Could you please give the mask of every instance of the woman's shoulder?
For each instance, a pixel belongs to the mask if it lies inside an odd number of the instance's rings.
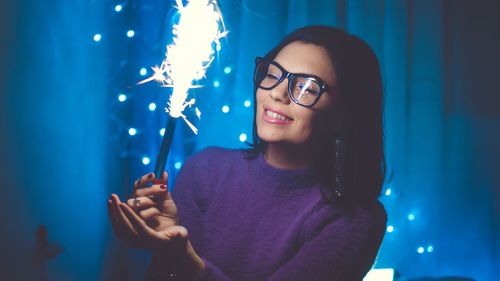
[[[329,229],[335,229],[335,232],[342,232],[343,229],[347,232],[363,232],[367,231],[384,232],[387,224],[387,213],[383,205],[380,201],[376,200],[369,203],[358,203],[347,206],[342,206],[330,203],[323,202],[312,209],[306,222],[305,229],[307,233],[304,233],[309,239],[323,231],[325,227],[330,226]]]

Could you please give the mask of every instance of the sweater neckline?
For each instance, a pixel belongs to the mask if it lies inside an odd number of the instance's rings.
[[[257,174],[255,175],[259,184],[260,189],[269,194],[272,195],[281,197],[294,196],[300,195],[306,193],[318,184],[315,174],[313,169],[309,168],[293,169],[282,169],[271,166],[266,160],[262,151],[256,160],[257,162]]]

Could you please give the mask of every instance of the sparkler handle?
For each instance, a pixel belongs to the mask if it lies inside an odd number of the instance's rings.
[[[167,120],[167,125],[164,133],[160,150],[158,154],[155,168],[154,173],[156,178],[161,178],[162,173],[165,169],[166,164],[171,144],[172,144],[175,129],[177,121],[177,118],[173,118],[169,114]]]

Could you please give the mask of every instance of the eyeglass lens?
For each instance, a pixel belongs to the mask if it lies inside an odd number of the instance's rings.
[[[289,91],[293,100],[297,103],[308,106],[313,104],[320,92],[320,86],[315,80],[309,77],[300,76],[294,75],[289,84]],[[255,76],[255,81],[259,87],[268,90],[273,88],[278,85],[284,74],[280,68],[273,64],[266,62],[262,62],[257,65]]]

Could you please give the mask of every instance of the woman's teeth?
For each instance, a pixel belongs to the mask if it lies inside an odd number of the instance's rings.
[[[280,120],[285,121],[291,121],[292,119],[286,117],[275,112],[274,112],[267,110],[266,111],[266,115],[271,118]]]

